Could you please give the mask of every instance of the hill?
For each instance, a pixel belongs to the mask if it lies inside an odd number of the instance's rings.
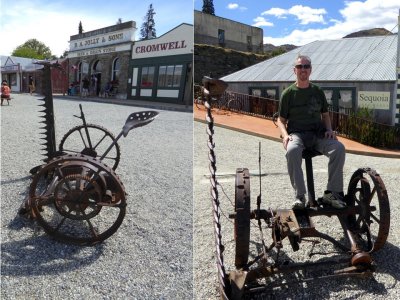
[[[372,36],[378,36],[391,35],[392,33],[384,28],[372,28],[374,29],[363,30],[349,34],[343,37],[344,38],[365,37]]]
[[[282,52],[287,52],[299,47],[291,44],[285,44],[280,46],[276,46],[272,44],[264,44],[263,47],[264,52],[270,52],[279,50],[280,49],[284,51]]]

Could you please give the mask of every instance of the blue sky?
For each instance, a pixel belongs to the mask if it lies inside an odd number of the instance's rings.
[[[115,1],[93,0],[0,0],[0,33],[2,41],[0,45],[0,55],[10,55],[15,48],[31,38],[35,38],[49,46],[53,54],[59,56],[68,49],[70,36],[78,33],[79,21],[82,21],[84,31],[89,31],[116,24],[119,17],[123,21],[136,21],[137,37],[150,3],[156,12],[155,19],[157,37],[162,35],[182,23],[193,24],[193,2],[189,0],[119,0]]]
[[[400,0],[366,0],[352,1],[332,0],[328,1],[312,0],[305,1],[275,0],[270,1],[222,0],[214,0],[215,15],[262,28],[264,32],[264,43],[270,43],[276,45],[288,44],[303,45],[316,40],[331,39],[339,39],[350,33],[361,30],[382,27],[393,32],[397,32],[397,18],[400,7]],[[196,10],[202,10],[203,0],[194,0],[194,6]]]

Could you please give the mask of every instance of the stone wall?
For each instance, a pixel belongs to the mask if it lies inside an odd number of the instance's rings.
[[[194,10],[194,38],[195,44],[207,44],[217,46],[223,46],[223,47],[240,51],[247,51],[257,53],[263,53],[263,31],[261,28],[252,26],[228,19],[208,14]],[[223,30],[224,34],[223,43],[219,40],[219,30]],[[248,36],[251,41],[248,41]]]
[[[195,84],[200,84],[203,76],[208,76],[212,75],[213,78],[219,78],[258,63],[271,57],[271,55],[260,55],[252,53],[243,52],[206,45],[199,44],[195,44],[194,49],[194,80]]]

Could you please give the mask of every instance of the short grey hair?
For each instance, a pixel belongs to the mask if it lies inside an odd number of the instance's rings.
[[[305,55],[301,55],[299,54],[296,59],[294,65],[296,65],[298,60],[300,59],[304,59],[308,61],[311,66],[311,59],[310,57]]]

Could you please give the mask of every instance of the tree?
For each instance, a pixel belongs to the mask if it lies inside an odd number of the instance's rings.
[[[82,23],[80,20],[78,28],[78,33],[81,34],[83,33],[83,30]]]
[[[151,3],[149,7],[149,8],[145,17],[144,16],[144,21],[141,27],[140,33],[141,37],[141,40],[156,38],[156,33],[154,17],[155,13]]]
[[[65,58],[67,58],[69,51],[66,49],[62,55],[61,54],[60,59]]]
[[[202,12],[213,15],[215,15],[214,7],[213,2],[213,0],[203,0],[203,5]]]
[[[30,39],[23,44],[19,46],[12,52],[12,56],[13,56],[38,59],[50,59],[54,58],[49,47],[48,47],[43,43],[35,39]]]

